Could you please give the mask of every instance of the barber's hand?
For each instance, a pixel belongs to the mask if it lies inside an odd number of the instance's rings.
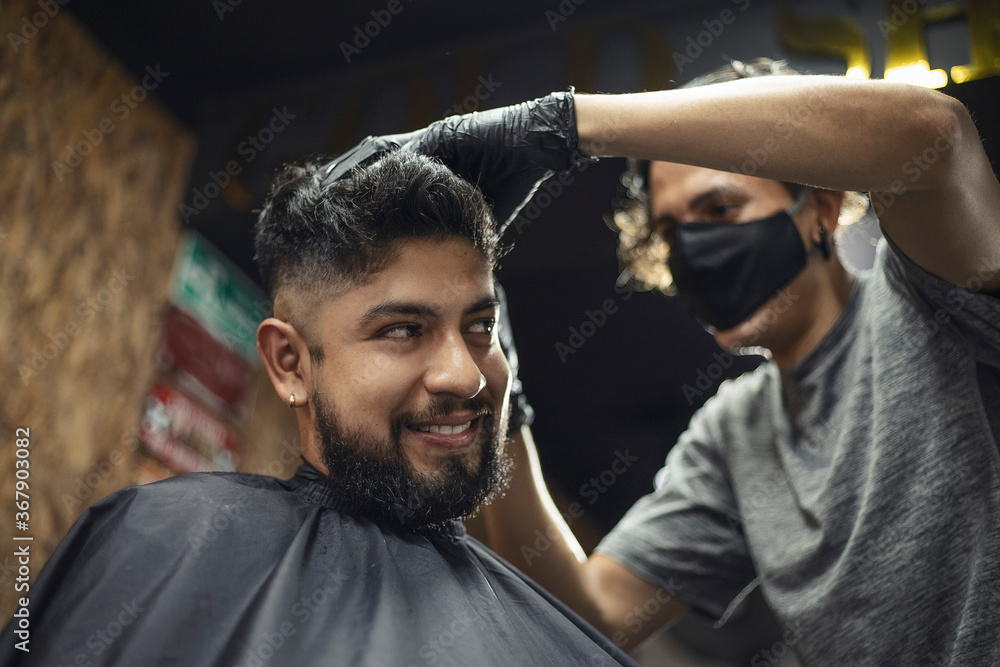
[[[518,377],[519,363],[508,313],[506,295],[499,282],[495,282],[496,296],[499,302],[498,316],[496,326],[498,340],[510,366],[512,381],[511,385],[509,430],[512,434],[518,430],[521,425],[531,425],[534,418],[534,412],[523,393],[523,387]]]
[[[426,155],[438,157],[449,168],[479,188],[493,209],[502,230],[528,201],[540,183],[553,174],[591,159],[579,152],[572,91],[554,93],[538,99],[502,108],[445,118],[415,132],[367,138],[332,164],[326,180],[332,182],[369,158],[398,147],[403,147]]]

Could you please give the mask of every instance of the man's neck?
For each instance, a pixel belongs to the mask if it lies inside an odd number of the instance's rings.
[[[782,372],[790,370],[810,353],[829,333],[836,323],[847,304],[856,279],[850,272],[841,269],[833,280],[825,286],[821,298],[815,299],[816,307],[809,315],[808,321],[799,335],[781,350],[771,349],[772,357]]]

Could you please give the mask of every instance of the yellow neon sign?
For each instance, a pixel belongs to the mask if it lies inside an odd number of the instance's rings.
[[[926,44],[927,26],[963,17],[968,27],[970,60],[968,64],[955,66],[950,69],[951,80],[960,83],[1000,74],[1000,0],[969,0],[925,6],[927,0],[886,0],[882,17],[877,24],[886,45],[885,79],[906,82],[932,88],[941,88],[949,83],[949,72],[942,69],[930,70]],[[866,78],[871,74],[871,57],[865,33],[857,21],[846,17],[804,16],[796,14],[789,6],[788,0],[779,0],[778,5],[777,25],[779,37],[786,47],[796,52],[831,56],[844,60],[847,65],[847,76]]]

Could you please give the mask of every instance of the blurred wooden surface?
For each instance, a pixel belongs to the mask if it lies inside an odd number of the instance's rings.
[[[0,420],[0,614],[5,622],[14,609],[17,565],[13,556],[15,459],[15,430],[30,428],[30,528],[16,534],[32,536],[31,580],[76,518],[93,502],[134,480],[132,447],[145,393],[152,379],[166,299],[168,279],[181,228],[177,212],[195,150],[195,138],[156,103],[149,91],[117,64],[64,10],[48,16],[37,2],[13,0],[0,4],[0,127]]]

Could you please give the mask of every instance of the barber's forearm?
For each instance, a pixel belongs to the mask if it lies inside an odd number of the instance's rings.
[[[755,78],[688,89],[624,95],[576,95],[575,108],[581,147],[592,155],[625,156],[682,163],[835,189],[885,191],[900,177],[900,168],[943,135],[953,137],[968,114],[959,102],[938,92],[907,84],[826,76],[776,76]],[[924,173],[915,188],[934,188],[947,180],[947,160],[940,160]]]
[[[488,545],[501,556],[544,587],[592,623],[599,624],[599,618],[591,594],[592,585],[585,568],[586,556],[570,529],[558,511],[545,487],[530,430],[523,426],[509,444],[510,452],[515,464],[515,473],[505,497],[490,504],[483,512],[488,535]]]

